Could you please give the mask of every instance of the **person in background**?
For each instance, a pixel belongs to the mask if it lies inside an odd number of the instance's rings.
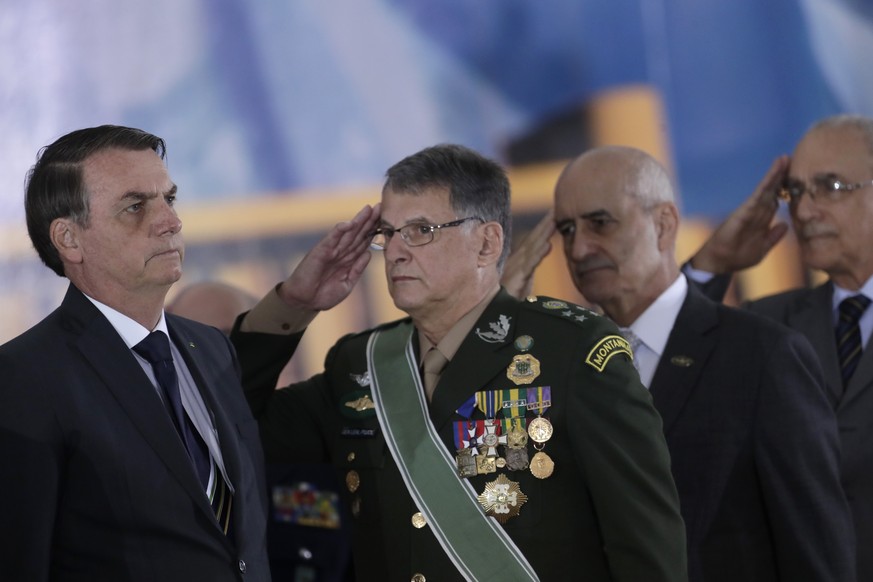
[[[873,554],[864,550],[873,544],[873,353],[868,349],[873,325],[873,310],[868,307],[873,295],[873,119],[855,115],[839,115],[816,122],[802,137],[791,156],[780,156],[749,199],[725,220],[690,261],[694,276],[716,276],[724,282],[713,298],[720,299],[732,273],[757,264],[784,235],[788,225],[774,219],[781,199],[787,206],[804,267],[825,272],[829,280],[814,288],[802,288],[744,303],[745,309],[779,322],[806,336],[822,366],[830,400],[835,411],[842,445],[841,478],[852,513],[857,541],[857,571],[859,580],[873,580]]]
[[[679,218],[673,187],[665,170],[651,156],[630,147],[603,147],[588,151],[567,165],[556,186],[554,216],[570,274],[578,290],[617,324],[633,346],[635,364],[662,417],[687,533],[690,580],[700,582],[748,580],[773,581],[854,580],[854,538],[846,499],[839,482],[839,442],[834,415],[827,401],[821,370],[805,338],[762,318],[714,303],[682,275],[674,254]]]

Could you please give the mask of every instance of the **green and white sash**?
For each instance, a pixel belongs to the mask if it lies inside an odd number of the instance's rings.
[[[398,467],[410,494],[445,552],[466,580],[475,581],[538,580],[537,575],[505,530],[493,519],[486,516],[470,483],[458,477],[455,459],[451,457],[431,423],[412,348],[413,325],[405,322],[393,328],[374,332],[368,340],[367,355],[373,402],[388,447]]]

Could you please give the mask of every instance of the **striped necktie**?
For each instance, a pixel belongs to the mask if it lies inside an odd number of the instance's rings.
[[[163,401],[169,415],[187,453],[203,489],[207,494],[219,524],[225,534],[229,533],[232,504],[232,496],[220,471],[212,459],[207,446],[182,406],[179,383],[170,348],[169,339],[163,332],[154,331],[132,349],[150,363],[161,391]]]
[[[839,316],[836,331],[836,343],[844,390],[848,384],[857,367],[860,360],[862,349],[862,343],[859,325],[859,320],[870,303],[870,299],[860,294],[844,299],[839,305]]]
[[[635,368],[640,372],[639,364],[637,357],[637,353],[642,343],[642,341],[630,328],[620,327],[620,332],[630,344],[633,355],[632,362]]]

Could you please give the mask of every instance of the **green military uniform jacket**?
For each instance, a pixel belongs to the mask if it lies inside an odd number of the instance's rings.
[[[450,453],[455,456],[457,423],[487,419],[488,413],[472,405],[476,393],[515,388],[550,386],[550,405],[543,413],[553,428],[553,435],[541,447],[554,463],[554,473],[541,480],[529,470],[501,469],[469,478],[477,493],[503,473],[528,497],[526,503],[503,526],[541,580],[561,580],[657,582],[687,580],[684,531],[661,422],[613,324],[583,307],[545,298],[517,301],[502,290],[486,309],[440,377],[429,409],[430,419]],[[269,462],[331,461],[336,468],[354,517],[354,559],[358,580],[462,580],[428,526],[413,518],[418,511],[386,446],[375,410],[366,404],[371,395],[365,349],[371,330],[342,338],[329,352],[323,373],[304,382],[274,392],[275,378],[299,337],[288,340],[262,334],[234,332],[248,400],[260,424],[264,448]],[[530,384],[516,383],[532,372],[511,367],[514,356],[530,354],[540,370]],[[526,446],[530,459],[536,452],[531,439]],[[526,412],[528,422],[537,416],[535,411]]]

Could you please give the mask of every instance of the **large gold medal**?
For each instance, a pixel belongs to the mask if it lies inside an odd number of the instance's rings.
[[[527,500],[527,496],[521,491],[518,483],[510,480],[502,472],[495,480],[486,484],[483,492],[478,496],[478,500],[485,510],[486,514],[496,518],[500,523],[504,523],[509,519],[518,515],[521,507]]]
[[[545,479],[552,475],[554,468],[554,462],[544,451],[538,451],[533,457],[530,462],[530,472],[536,477],[540,479]]]
[[[544,443],[550,439],[553,433],[553,427],[549,420],[541,416],[539,416],[531,421],[528,425],[528,433],[531,439],[537,443]]]

